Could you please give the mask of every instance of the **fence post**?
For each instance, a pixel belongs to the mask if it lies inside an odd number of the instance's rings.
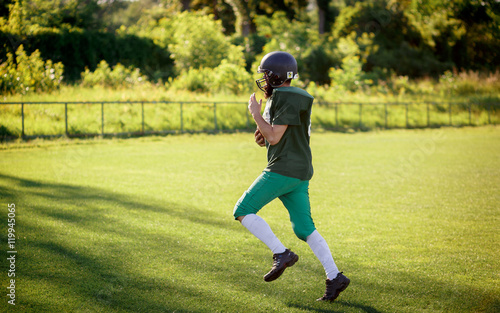
[[[142,122],[142,129],[141,129],[143,136],[144,134],[144,127],[145,129],[144,124],[145,124],[144,117],[144,102],[141,102],[141,106]]]
[[[359,103],[359,127],[361,130],[362,126],[362,103]]]
[[[409,128],[408,113],[408,102],[405,102],[405,114],[406,126],[407,130]]]
[[[470,126],[472,125],[471,120],[471,104],[470,102],[468,106],[469,120],[469,126]]]
[[[430,126],[430,105],[428,101],[427,103],[427,128],[431,127]]]
[[[21,109],[22,125],[22,131],[21,135],[23,139],[25,137],[25,133],[24,118],[24,103],[21,103]]]
[[[213,103],[214,117],[214,132],[217,132],[217,119],[216,110],[217,106],[215,102]]]
[[[68,110],[67,103],[65,103],[65,132],[66,136],[69,136],[68,131]]]
[[[338,103],[335,103],[335,125],[337,129],[339,127],[338,122]]]
[[[104,134],[104,102],[101,102],[101,135],[103,138]]]
[[[449,106],[449,125],[451,128],[452,124],[452,104],[450,101]]]
[[[490,114],[491,108],[491,104],[488,104],[488,111],[487,109],[488,115],[488,125],[491,124],[491,119],[490,115],[492,114]]]
[[[388,106],[386,101],[384,104],[385,115],[384,120],[385,118],[385,127],[387,130],[388,126]]]
[[[180,106],[180,128],[181,134],[184,130],[183,129],[183,104],[181,101]]]

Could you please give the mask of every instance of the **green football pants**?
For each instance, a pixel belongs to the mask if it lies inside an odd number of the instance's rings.
[[[247,191],[245,191],[234,207],[233,215],[236,218],[250,214],[255,214],[267,204],[276,198],[280,199],[288,211],[293,230],[297,237],[302,240],[306,241],[307,237],[316,229],[311,216],[311,211],[308,192],[309,180],[304,181],[296,178],[293,178],[270,172],[265,171],[257,178]]]

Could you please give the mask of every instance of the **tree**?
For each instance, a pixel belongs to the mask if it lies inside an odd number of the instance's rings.
[[[243,37],[247,37],[250,33],[255,33],[256,29],[255,23],[252,21],[255,15],[256,7],[256,1],[251,0],[247,1],[243,0],[225,0],[232,8],[236,17],[236,22],[238,26],[237,30]]]
[[[397,2],[382,0],[359,2],[354,6],[343,8],[336,21],[333,33],[335,38],[345,37],[354,32],[359,38],[368,33],[372,38],[373,43],[366,46],[363,50],[369,49],[363,71],[371,71],[377,68],[384,68],[393,70],[396,74],[413,77],[428,76],[428,75],[437,76],[445,70],[449,69],[453,66],[449,60],[441,61],[435,54],[432,47],[423,37],[421,32],[407,13],[408,2]]]
[[[428,45],[434,49],[434,55],[442,62],[453,62],[458,69],[485,69],[494,70],[500,62],[500,20],[500,5],[499,1],[459,0],[446,1],[442,0],[422,1],[412,0],[405,13],[411,20],[413,26],[417,28]]]
[[[298,15],[307,5],[307,0],[288,0],[270,1],[244,0],[226,0],[227,3],[230,4],[235,14],[239,28],[237,31],[244,37],[256,32],[256,27],[254,20],[256,16],[261,15],[271,16],[276,12],[284,12],[290,21],[295,19]]]
[[[460,20],[465,32],[454,48],[453,59],[458,68],[471,69],[485,69],[494,70],[500,63],[500,3],[496,1],[459,0],[454,2],[452,6],[455,18]]]
[[[14,0],[9,6],[9,17],[4,26],[9,32],[21,35],[38,32],[49,29],[71,28],[71,27],[90,30],[91,29],[96,30],[101,28],[102,22],[98,15],[100,8],[97,0],[87,0],[89,1],[77,0]]]
[[[9,13],[9,5],[12,4],[13,0],[0,0],[0,17],[8,17]]]

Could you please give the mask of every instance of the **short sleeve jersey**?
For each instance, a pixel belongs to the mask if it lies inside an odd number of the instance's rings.
[[[267,101],[264,115],[264,119],[272,125],[288,125],[288,126],[280,141],[275,145],[271,145],[266,141],[268,164],[265,170],[289,177],[297,178],[303,180],[310,180],[313,175],[312,157],[310,147],[310,136],[311,114],[312,105],[314,98],[304,90],[296,87],[281,87],[273,90],[273,94]]]

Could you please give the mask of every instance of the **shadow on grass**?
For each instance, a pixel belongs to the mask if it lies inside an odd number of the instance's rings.
[[[294,303],[289,303],[288,305],[289,307],[304,310],[311,312],[328,313],[345,312],[345,310],[338,307],[340,303],[345,309],[346,307],[356,309],[360,312],[373,313],[381,313],[381,312],[370,306],[345,301],[341,300],[342,301],[336,301],[332,303],[326,302],[320,302],[320,304],[324,304],[324,308],[318,308],[306,305]],[[331,309],[326,307],[331,306]]]
[[[197,208],[164,201],[133,196],[91,187],[38,181],[0,174],[0,199],[6,203],[16,202],[16,232],[23,235],[17,242],[19,257],[17,273],[19,280],[17,308],[42,312],[90,311],[161,312],[197,312],[210,311],[211,305],[220,306],[220,296],[217,292],[236,282],[243,286],[252,285],[253,277],[238,277],[237,271],[229,272],[227,268],[238,263],[225,264],[218,261],[234,254],[234,247],[229,246],[224,250],[210,245],[210,238],[222,231],[230,235],[246,231],[233,220],[230,210],[225,214],[206,212]],[[206,276],[211,274],[220,282],[219,290],[212,290],[196,280],[196,276]],[[2,227],[1,239],[6,239],[7,231]],[[7,272],[7,264],[2,260],[2,272]],[[2,259],[6,259],[6,252],[2,250]],[[230,307],[231,299],[227,299],[226,307]]]

